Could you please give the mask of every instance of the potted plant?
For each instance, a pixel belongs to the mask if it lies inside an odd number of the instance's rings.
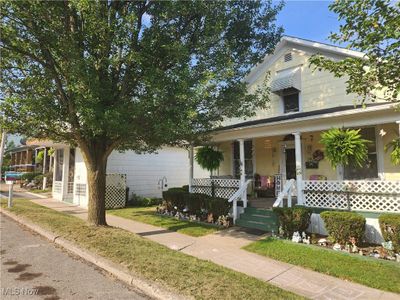
[[[222,152],[216,149],[215,149],[211,146],[206,146],[199,148],[195,156],[196,161],[202,168],[207,170],[210,171],[210,175],[212,176],[214,170],[218,169],[221,163],[224,159],[223,154]],[[215,195],[215,190],[214,183],[212,180],[211,185],[211,191],[213,198]]]

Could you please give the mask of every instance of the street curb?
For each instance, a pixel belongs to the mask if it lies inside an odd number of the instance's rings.
[[[111,261],[100,256],[80,248],[71,242],[44,229],[39,226],[6,210],[0,207],[0,213],[10,218],[35,232],[61,247],[88,262],[93,264],[98,267],[113,275],[113,276],[129,285],[134,287],[142,292],[149,297],[162,300],[166,299],[170,300],[181,299],[188,299],[188,298],[169,291],[157,284],[151,283],[149,281],[142,279],[138,276],[134,276],[121,266],[112,262]]]

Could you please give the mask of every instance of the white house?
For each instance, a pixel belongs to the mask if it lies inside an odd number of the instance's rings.
[[[172,147],[164,147],[155,153],[149,154],[137,154],[132,151],[127,151],[123,152],[113,151],[108,159],[107,166],[107,184],[106,203],[110,207],[121,207],[125,202],[127,187],[129,190],[129,198],[134,194],[146,197],[161,197],[162,191],[172,187],[180,187],[189,183],[189,153],[187,149]],[[53,175],[52,194],[55,199],[84,207],[88,207],[88,196],[87,173],[86,168],[81,151],[77,148],[72,148],[67,145],[47,141],[29,140],[28,144],[50,147],[55,149],[53,156]],[[194,170],[194,174],[201,177],[208,176],[208,173],[196,165]]]

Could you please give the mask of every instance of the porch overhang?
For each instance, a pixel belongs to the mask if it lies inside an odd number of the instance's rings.
[[[309,132],[325,130],[334,127],[358,127],[383,124],[397,122],[400,118],[400,114],[395,109],[393,103],[383,103],[369,106],[365,108],[350,106],[343,106],[307,112],[303,112],[263,119],[253,120],[223,127],[215,130],[212,138],[213,142],[221,142],[244,138],[244,139],[271,136],[276,136],[289,134],[295,132]]]
[[[62,148],[67,147],[67,145],[63,143],[55,142],[51,140],[41,139],[28,139],[26,143],[27,145],[32,146],[41,147],[45,147]]]

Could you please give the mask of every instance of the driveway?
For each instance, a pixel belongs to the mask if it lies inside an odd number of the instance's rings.
[[[67,299],[150,299],[138,291],[112,278],[94,266],[74,257],[50,243],[45,239],[23,227],[3,215],[0,215],[1,221],[0,225],[1,241],[0,245],[1,263],[0,299],[44,299],[48,300]]]

